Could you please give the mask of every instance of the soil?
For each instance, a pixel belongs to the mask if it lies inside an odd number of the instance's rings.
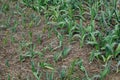
[[[24,12],[26,15],[26,22],[25,28],[23,27],[22,22],[22,16],[17,14],[16,15],[12,15],[8,12],[12,12],[10,10],[5,14],[0,13],[0,76],[0,80],[6,80],[10,77],[9,76],[15,80],[26,80],[27,78],[30,80],[35,80],[35,78],[32,72],[31,67],[31,61],[34,61],[36,66],[36,67],[40,69],[37,65],[38,62],[46,61],[48,63],[52,64],[56,70],[56,80],[58,77],[59,71],[63,68],[68,68],[74,60],[78,59],[82,59],[83,60],[83,64],[91,77],[96,74],[99,74],[101,70],[102,68],[103,70],[103,64],[101,60],[96,60],[91,63],[90,63],[89,59],[90,53],[93,48],[91,46],[87,45],[81,48],[80,49],[79,41],[76,40],[75,42],[70,44],[66,36],[64,39],[63,47],[70,47],[71,49],[68,56],[63,59],[58,61],[59,62],[54,62],[53,57],[56,52],[59,52],[63,49],[61,48],[56,49],[52,52],[47,48],[45,53],[43,50],[43,48],[48,47],[48,45],[53,45],[50,47],[55,48],[58,46],[59,46],[59,41],[56,35],[52,31],[50,38],[48,35],[48,30],[45,28],[48,28],[45,23],[45,22],[44,18],[32,10],[28,8],[26,8]],[[20,54],[22,53],[24,54],[27,50],[26,48],[22,49],[22,51],[18,50],[20,49],[20,43],[24,40],[27,44],[27,41],[29,44],[30,40],[28,33],[31,31],[32,33],[32,44],[37,46],[36,47],[35,50],[38,51],[43,52],[45,56],[42,59],[38,56],[33,57],[35,58],[25,58],[25,59],[22,63],[20,60]],[[7,20],[9,16],[12,16],[10,22],[10,26],[13,26],[15,20],[18,20],[19,24],[18,24],[15,32],[11,32],[11,27],[7,28],[1,28],[3,25],[4,27],[5,20]],[[34,14],[40,17],[40,24],[36,26],[33,23],[33,27],[29,27],[30,19],[29,17],[31,13],[36,13]],[[111,73],[104,79],[107,80],[119,80],[120,78],[120,73]],[[84,73],[81,71],[76,67],[75,69],[74,77],[78,77],[79,76],[84,77]],[[38,35],[42,35],[42,42],[40,43],[37,42],[37,36],[40,36]],[[15,41],[13,44],[11,41],[11,37],[12,35],[15,39]],[[7,42],[5,42],[5,39],[7,39]],[[25,36],[24,39],[23,39],[23,35]],[[42,80],[46,79],[44,78],[44,76]],[[13,11],[13,8],[10,9]],[[11,4],[14,5],[14,4],[15,3]],[[21,7],[23,6],[22,4]],[[45,71],[44,69],[43,72]],[[42,71],[41,69],[40,71]]]

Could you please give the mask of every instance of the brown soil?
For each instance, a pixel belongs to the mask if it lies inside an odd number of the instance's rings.
[[[89,56],[92,49],[92,47],[88,45],[83,47],[84,48],[80,48],[79,41],[76,41],[70,45],[67,37],[65,37],[63,45],[63,47],[70,47],[71,49],[71,50],[68,56],[61,60],[55,63],[53,59],[53,55],[57,52],[59,52],[63,49],[61,48],[59,48],[52,52],[48,49],[44,53],[45,56],[41,60],[39,56],[34,57],[33,59],[29,58],[24,58],[26,59],[22,62],[20,62],[19,57],[22,52],[24,54],[27,50],[28,49],[24,49],[20,52],[19,50],[20,44],[19,44],[22,40],[23,42],[23,33],[25,36],[25,42],[30,42],[29,35],[28,36],[29,31],[33,32],[32,35],[32,44],[37,46],[36,47],[35,50],[38,51],[42,51],[43,49],[43,48],[47,47],[52,44],[52,48],[56,48],[59,44],[59,41],[54,33],[52,31],[50,39],[48,36],[48,32],[46,28],[45,30],[45,26],[47,28],[45,24],[45,20],[41,16],[30,9],[27,8],[24,13],[28,16],[26,16],[27,21],[26,22],[26,26],[24,29],[21,21],[22,16],[15,14],[17,15],[12,16],[12,20],[11,18],[10,25],[12,26],[14,21],[17,19],[19,22],[15,33],[12,33],[10,29],[11,28],[4,28],[6,29],[1,28],[1,26],[5,26],[2,24],[0,24],[0,80],[7,80],[8,76],[8,75],[15,80],[26,80],[28,76],[29,80],[35,80],[35,79],[32,73],[31,66],[31,60],[33,60],[37,66],[38,61],[39,62],[45,61],[52,64],[56,70],[56,79],[57,79],[58,72],[57,71],[59,71],[63,68],[68,68],[74,60],[79,59],[83,59],[83,64],[88,72],[91,78],[94,74],[99,74],[102,68],[101,61],[97,60],[92,63],[89,62]],[[28,17],[32,12],[33,12],[41,18],[40,26],[39,24],[37,27],[34,24],[33,27],[29,28],[29,22],[30,22]],[[119,80],[120,78],[120,74],[118,73],[116,74],[112,73],[108,75],[105,80]],[[7,19],[10,14],[8,13],[5,15],[0,13],[0,23],[4,23]],[[77,69],[76,67],[76,70],[74,74],[75,77],[80,76],[84,77],[84,73]],[[42,42],[40,45],[37,41],[37,36],[40,36],[38,35],[42,35]],[[15,43],[11,43],[11,37],[12,35],[15,39]],[[7,39],[7,43],[6,44],[4,43],[5,39]],[[7,67],[7,63],[8,61],[8,65]],[[44,76],[43,79],[44,80]],[[27,10],[29,11],[26,11]],[[46,60],[43,60],[44,59]],[[44,70],[43,71],[44,73]]]

